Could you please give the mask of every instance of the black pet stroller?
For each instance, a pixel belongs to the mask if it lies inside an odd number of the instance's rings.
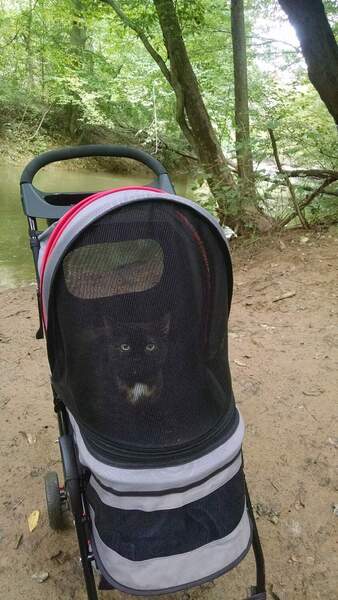
[[[263,555],[243,471],[241,447],[245,428],[233,397],[228,360],[227,325],[232,293],[232,269],[225,233],[214,218],[194,202],[177,196],[164,166],[141,150],[119,146],[101,145],[61,149],[45,153],[29,163],[21,176],[21,197],[28,224],[37,277],[40,327],[36,337],[46,337],[55,409],[59,425],[59,439],[64,475],[64,486],[60,488],[56,472],[45,477],[49,521],[52,529],[62,529],[65,509],[70,509],[74,518],[88,598],[98,599],[93,566],[98,570],[99,589],[118,589],[138,596],[174,592],[214,579],[236,566],[253,546],[256,563],[256,585],[250,589],[250,599],[266,599]],[[89,156],[128,157],[144,164],[156,174],[151,186],[113,189],[97,193],[43,193],[31,184],[38,170],[51,162]],[[37,217],[48,221],[44,232],[37,231]]]

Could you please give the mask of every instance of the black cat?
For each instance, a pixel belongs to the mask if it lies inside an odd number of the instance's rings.
[[[106,320],[105,325],[109,353],[114,379],[121,396],[133,405],[144,400],[156,400],[160,395],[163,385],[163,369],[168,351],[170,320],[170,315],[166,315],[157,321],[136,323],[116,323]]]

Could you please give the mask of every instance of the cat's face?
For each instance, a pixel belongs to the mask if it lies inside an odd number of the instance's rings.
[[[163,383],[163,377],[162,370],[168,353],[168,337],[170,325],[170,316],[166,315],[159,320],[145,323],[109,323],[109,346],[110,359],[112,363],[114,376],[119,390],[123,397],[133,404],[143,399],[156,399],[160,394]]]

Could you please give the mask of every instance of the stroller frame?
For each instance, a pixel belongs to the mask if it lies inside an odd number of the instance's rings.
[[[174,189],[168,173],[160,162],[140,149],[105,144],[63,148],[47,152],[33,159],[25,168],[20,179],[21,197],[23,209],[28,221],[30,242],[35,268],[37,284],[37,299],[40,322],[36,336],[38,340],[44,337],[42,310],[39,288],[39,279],[38,260],[40,244],[36,218],[46,219],[49,225],[65,214],[70,207],[89,195],[89,193],[47,193],[37,189],[32,182],[34,177],[41,168],[53,162],[84,157],[97,157],[102,156],[130,158],[142,163],[152,170],[156,177],[151,186],[169,193],[174,193]],[[50,526],[54,529],[60,529],[60,521],[55,518],[55,514],[62,515],[63,510],[70,510],[73,516],[78,540],[81,561],[88,600],[98,600],[97,589],[93,569],[95,561],[90,544],[91,535],[89,514],[85,491],[86,485],[86,473],[77,460],[69,417],[65,405],[52,388],[53,393],[54,409],[58,419],[59,443],[64,479],[64,487],[55,486],[57,479],[56,473],[50,473],[45,476],[46,496]],[[245,493],[248,512],[252,527],[252,545],[255,559],[256,573],[256,584],[250,588],[248,599],[255,600],[266,600],[265,570],[264,557],[247,485],[245,482]],[[49,474],[55,477],[54,486],[49,480]],[[123,586],[117,586],[123,591]]]

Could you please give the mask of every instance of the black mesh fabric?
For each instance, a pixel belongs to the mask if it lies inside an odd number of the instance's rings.
[[[173,203],[149,200],[113,211],[86,228],[69,248],[55,276],[50,296],[47,340],[53,387],[80,424],[98,438],[126,449],[149,451],[183,448],[208,435],[224,421],[233,405],[233,401],[227,353],[227,322],[232,285],[230,260],[224,242],[210,223],[193,210]]]

